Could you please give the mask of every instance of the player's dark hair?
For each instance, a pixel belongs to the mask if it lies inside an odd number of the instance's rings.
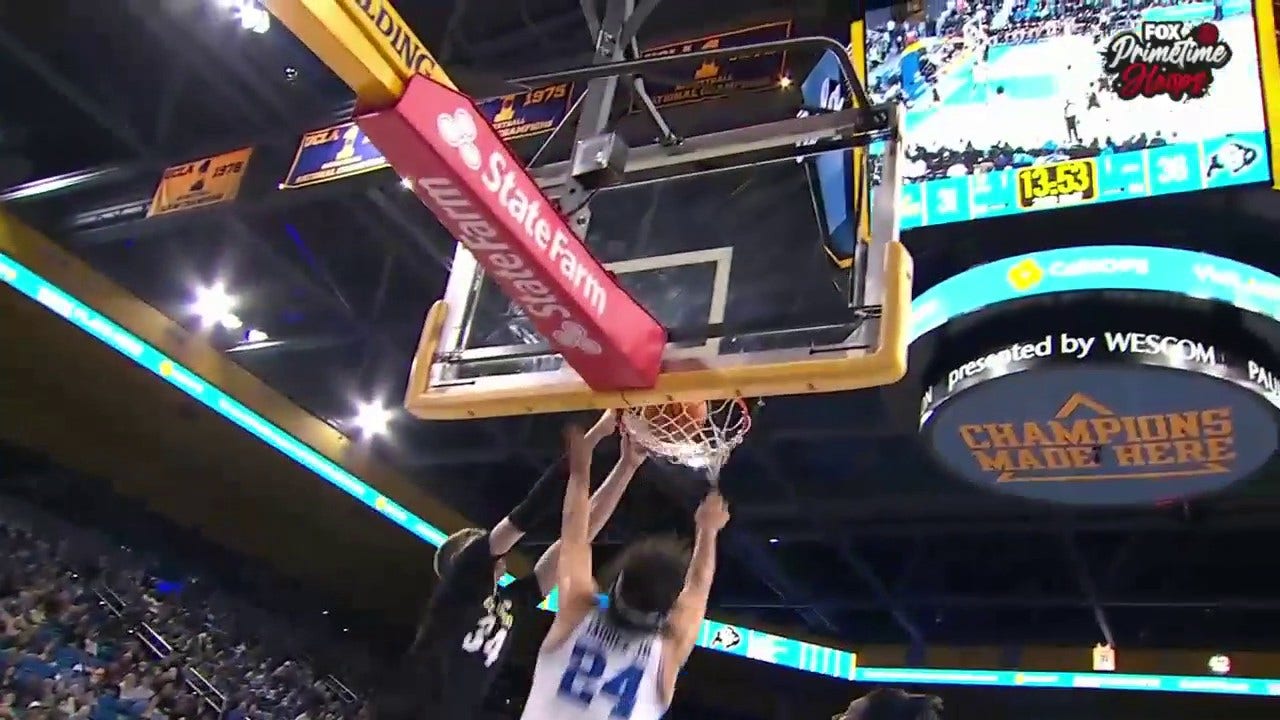
[[[617,572],[611,584],[610,595],[610,615],[620,624],[647,631],[657,631],[663,629],[667,617],[683,588],[690,559],[690,550],[688,544],[673,536],[648,538],[635,542],[626,548],[614,564]]]
[[[450,535],[439,547],[434,559],[434,568],[437,576],[442,577],[447,573],[458,553],[473,541],[484,536],[486,532],[480,528],[465,528]]]
[[[851,702],[848,710],[833,716],[831,720],[940,720],[943,710],[943,703],[940,697],[930,695],[910,694],[900,689],[894,688],[887,689],[881,688]]]

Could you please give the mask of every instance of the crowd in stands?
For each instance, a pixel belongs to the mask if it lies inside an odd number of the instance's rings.
[[[1093,138],[1086,142],[1060,143],[1051,140],[1037,146],[1014,145],[1004,142],[984,147],[977,147],[972,143],[967,143],[961,148],[910,146],[904,152],[906,163],[902,174],[909,179],[932,179],[982,173],[1012,168],[1120,153],[1167,145],[1170,141],[1159,131],[1118,139],[1108,136],[1101,139]],[[1176,141],[1177,132],[1170,135]]]
[[[105,535],[64,521],[13,495],[0,495],[0,669],[0,719],[178,720],[356,720],[366,713],[360,698],[343,680],[369,670],[369,660],[353,644],[337,641],[345,666],[340,674],[321,673],[309,659],[308,644],[315,636],[298,628],[296,622],[255,609],[191,574],[173,581],[155,573],[164,562],[139,550],[123,547]],[[324,639],[331,651],[334,637]]]

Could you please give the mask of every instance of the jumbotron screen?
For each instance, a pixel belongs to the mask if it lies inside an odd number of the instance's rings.
[[[1265,181],[1270,178],[1253,8],[1249,0],[1174,1],[1160,0],[925,0],[923,12],[897,22],[888,8],[867,13],[865,37],[871,94],[877,100],[897,99],[907,107],[901,227],[910,228],[1075,205],[1145,197]]]

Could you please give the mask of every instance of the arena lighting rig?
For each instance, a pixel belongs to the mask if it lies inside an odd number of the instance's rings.
[[[401,176],[414,180],[414,191],[459,242],[444,299],[429,312],[406,394],[406,409],[424,419],[456,419],[847,390],[893,383],[905,374],[911,259],[896,238],[901,115],[895,104],[873,105],[844,43],[825,37],[786,38],[651,57],[641,55],[636,35],[660,0],[607,0],[602,18],[586,3],[584,17],[597,46],[593,65],[509,80],[512,89],[533,91],[545,85],[577,83],[586,87],[526,168],[497,137],[388,2],[372,0],[268,0],[267,7],[357,92],[357,123]],[[771,352],[707,353],[691,362],[679,345],[743,333],[714,317],[675,327],[653,310],[648,298],[634,297],[619,284],[617,267],[658,257],[647,252],[604,267],[584,245],[592,219],[590,202],[597,191],[755,165],[883,142],[882,183],[849,199],[860,207],[873,206],[872,227],[847,273],[847,313],[853,327],[840,338]],[[801,49],[834,54],[851,108],[685,138],[677,137],[658,111],[639,74],[672,63],[713,64],[731,57]],[[546,345],[503,349],[486,357],[467,346],[471,320],[485,278],[518,306]],[[624,81],[661,139],[655,144],[631,149],[611,127],[610,109]],[[485,361],[516,362],[549,357],[556,371],[467,375]],[[572,132],[573,150],[567,162],[540,163],[548,144]],[[797,330],[790,326],[750,329],[757,333]]]

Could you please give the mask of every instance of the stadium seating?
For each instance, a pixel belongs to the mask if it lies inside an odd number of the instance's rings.
[[[334,675],[320,673],[306,657],[311,642],[330,643],[296,627],[295,623],[253,608],[197,577],[166,581],[153,571],[160,563],[141,549],[123,547],[94,530],[71,524],[13,495],[0,495],[0,690],[0,718],[83,718],[89,720],[212,720],[224,717],[228,720],[344,720],[362,715],[361,698]],[[353,668],[370,667],[354,644],[330,638]]]

